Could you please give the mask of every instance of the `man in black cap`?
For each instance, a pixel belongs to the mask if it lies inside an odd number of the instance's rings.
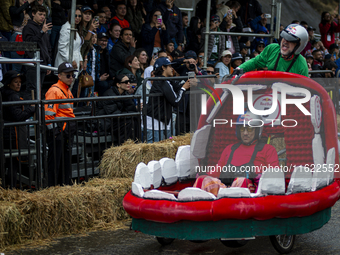
[[[239,46],[240,44],[240,54],[241,54],[243,58],[243,62],[247,61],[246,60],[246,57],[249,57],[248,50],[250,47],[248,46],[244,43],[240,43]]]
[[[173,61],[172,60],[173,67],[177,73],[181,76],[187,76],[189,72],[195,72],[196,75],[206,75],[206,71],[205,71],[201,69],[197,66],[198,61],[197,59],[197,55],[194,51],[190,50],[185,53],[184,58],[177,59]]]
[[[71,172],[70,150],[72,149],[73,134],[75,133],[75,122],[71,121],[75,116],[73,112],[73,102],[67,102],[63,103],[49,103],[45,104],[45,121],[61,119],[63,120],[61,122],[53,123],[46,123],[46,135],[48,147],[48,186],[53,186],[59,184],[70,184]],[[77,70],[73,68],[72,63],[64,62],[58,66],[58,82],[52,86],[47,92],[45,96],[46,100],[65,99],[72,99],[73,96],[69,88],[75,78],[75,73]],[[61,163],[63,158],[64,173],[61,171],[62,167]],[[61,157],[63,153],[65,157]]]
[[[98,33],[98,45],[95,49],[99,52],[100,64],[99,80],[96,80],[96,91],[98,91],[99,96],[102,96],[106,90],[110,88],[112,84],[112,75],[111,78],[109,74],[110,72],[110,57],[109,52],[107,48],[109,37],[108,33]]]

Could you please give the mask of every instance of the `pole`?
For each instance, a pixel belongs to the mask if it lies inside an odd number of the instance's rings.
[[[210,24],[210,14],[211,4],[211,0],[208,0],[207,2],[207,6],[206,23],[206,28],[204,50],[204,62],[203,69],[207,69],[207,65],[208,49],[209,36]]]
[[[276,22],[275,37],[277,39],[279,39],[280,34],[280,30],[281,16],[281,2],[279,2],[277,3],[276,16]]]
[[[276,0],[272,0],[271,9],[271,16],[270,31],[271,34],[275,34],[273,32],[274,27],[274,23],[275,13]],[[273,37],[270,38],[270,43],[274,42],[273,41]]]
[[[76,30],[75,27],[75,16],[76,4],[76,0],[72,0],[71,13],[71,21],[70,36],[70,40],[69,57],[69,62],[72,63],[73,59],[74,40],[74,35]]]

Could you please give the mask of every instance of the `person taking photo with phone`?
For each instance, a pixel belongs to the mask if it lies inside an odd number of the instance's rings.
[[[148,23],[143,24],[141,31],[142,39],[142,46],[146,51],[149,57],[153,57],[158,54],[159,50],[165,50],[165,46],[167,45],[169,41],[168,37],[168,33],[166,25],[163,22],[161,11],[158,9],[154,9],[150,14],[150,19],[149,17],[150,22]]]

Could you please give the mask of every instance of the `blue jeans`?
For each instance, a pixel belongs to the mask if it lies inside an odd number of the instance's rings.
[[[153,135],[152,130],[148,129],[147,130],[147,143],[149,143],[158,142],[158,141],[166,139],[170,137],[171,135],[170,130],[165,130],[167,131],[161,130],[154,130],[154,138]],[[161,132],[161,139],[159,139],[159,132]],[[166,136],[167,136],[165,139],[164,132],[166,132]]]

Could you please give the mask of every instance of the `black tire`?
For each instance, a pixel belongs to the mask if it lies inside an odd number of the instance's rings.
[[[208,241],[210,240],[190,240],[191,242],[196,243],[203,243]]]
[[[174,238],[170,238],[156,237],[157,241],[163,246],[166,245],[170,245],[174,240]]]
[[[283,254],[287,254],[291,252],[295,243],[296,235],[277,235],[273,236],[270,236],[270,240],[273,246],[278,253]]]
[[[221,240],[221,239],[219,240],[223,243],[222,244],[230,248],[237,248],[242,247],[248,243],[248,240]]]

